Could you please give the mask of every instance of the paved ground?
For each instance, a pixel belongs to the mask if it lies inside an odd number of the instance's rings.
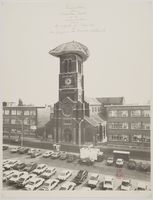
[[[3,150],[3,158],[6,159],[10,158],[13,159],[17,159],[25,162],[26,163],[33,161],[34,161],[38,163],[43,163],[48,165],[49,166],[54,166],[57,168],[57,172],[53,178],[56,177],[59,172],[63,169],[68,169],[72,170],[72,174],[73,174],[69,179],[71,181],[80,169],[84,169],[88,170],[89,174],[89,178],[92,172],[100,174],[100,181],[101,179],[101,182],[105,175],[106,176],[112,176],[114,179],[114,183],[115,189],[114,187],[115,191],[121,183],[122,179],[131,179],[133,186],[136,187],[137,183],[140,182],[144,182],[148,185],[150,185],[150,173],[138,172],[140,171],[133,170],[129,170],[125,167],[123,168],[119,171],[117,170],[119,169],[114,166],[106,166],[105,161],[101,162],[97,162],[94,166],[87,166],[81,165],[77,163],[67,163],[65,159],[64,161],[57,159],[54,160],[50,158],[44,158],[40,156],[36,158],[32,158],[28,155],[24,154],[12,153],[9,152],[9,150],[5,150],[4,152]],[[6,190],[12,190],[17,189],[13,187],[15,186],[8,186],[5,182],[3,185],[3,189]],[[75,189],[78,189],[84,185],[86,185],[87,179],[86,182],[85,182],[77,188]],[[58,190],[60,186],[60,185],[55,189]],[[42,153],[46,151],[47,150],[42,150]]]

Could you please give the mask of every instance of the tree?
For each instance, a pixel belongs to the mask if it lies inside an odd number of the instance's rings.
[[[23,101],[20,99],[19,98],[18,105],[19,106],[23,106]]]

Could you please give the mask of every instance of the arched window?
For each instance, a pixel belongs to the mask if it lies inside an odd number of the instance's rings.
[[[70,58],[68,61],[68,72],[72,72],[72,60]]]
[[[66,60],[64,60],[64,72],[67,73],[68,71],[68,61]]]

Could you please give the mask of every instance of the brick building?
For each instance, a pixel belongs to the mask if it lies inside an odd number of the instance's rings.
[[[108,143],[120,144],[131,145],[142,145],[149,146],[150,144],[150,105],[128,105],[124,104],[126,105],[109,105],[105,106],[107,114],[107,126],[106,131],[107,133]]]
[[[35,130],[37,129],[38,123],[38,109],[41,109],[46,107],[42,107],[30,105],[21,105],[21,106],[13,104],[5,103],[5,105],[3,105],[3,134],[6,135],[11,136],[20,135],[23,131],[25,136],[35,135]]]

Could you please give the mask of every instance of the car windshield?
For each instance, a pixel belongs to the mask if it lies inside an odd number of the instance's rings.
[[[142,191],[146,189],[142,187],[138,187],[138,190],[142,190]]]
[[[66,188],[65,187],[61,187],[60,190],[66,190]]]
[[[92,176],[91,175],[90,180],[97,180],[97,177],[96,176]]]
[[[29,182],[28,186],[29,185],[34,185],[34,182]]]
[[[123,181],[122,184],[124,186],[129,186],[129,182],[125,181]]]
[[[110,184],[111,185],[112,184],[111,181],[105,181],[105,184]]]
[[[47,172],[45,173],[51,173],[53,171],[49,169],[45,171]]]
[[[19,181],[24,181],[24,178],[20,178]]]
[[[108,158],[108,161],[113,161],[113,159],[112,158]]]
[[[44,183],[44,186],[47,186],[45,187],[49,186],[49,183]]]
[[[18,177],[18,175],[14,175],[11,177],[16,178]]]
[[[37,169],[42,169],[42,167],[38,167]]]

